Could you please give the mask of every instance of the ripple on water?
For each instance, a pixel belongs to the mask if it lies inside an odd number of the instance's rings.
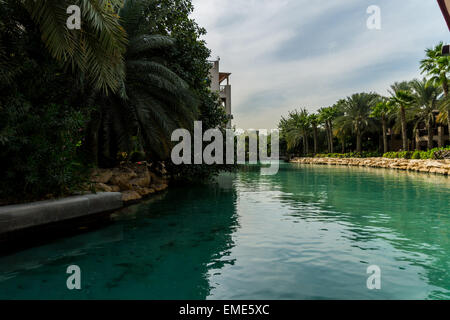
[[[114,214],[115,223],[107,227],[0,258],[0,298],[108,299],[112,298],[131,299],[412,299],[450,299],[450,241],[449,178],[376,169],[337,167],[322,167],[282,164],[278,176],[261,177],[256,169],[221,175],[215,184],[185,188],[171,188],[164,196]],[[68,291],[65,286],[67,266],[71,264],[79,265],[82,270],[84,290],[77,292]],[[378,265],[382,272],[382,291],[370,291],[366,288],[367,266]]]

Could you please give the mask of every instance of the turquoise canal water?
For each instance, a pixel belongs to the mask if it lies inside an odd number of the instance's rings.
[[[0,299],[42,299],[202,299],[450,299],[450,179],[446,177],[375,169],[309,166],[284,164],[277,176],[260,176],[258,167],[249,167],[239,173],[222,175],[216,182],[206,186],[174,188],[152,200],[114,214],[114,223],[101,229],[56,241],[52,243],[0,257]],[[81,269],[81,291],[69,291],[66,287],[68,265],[78,265]],[[367,267],[377,265],[381,270],[381,290],[367,290]]]

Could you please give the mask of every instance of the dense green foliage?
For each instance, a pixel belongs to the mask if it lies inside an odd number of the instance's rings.
[[[189,17],[193,10],[191,0],[147,0],[145,11],[151,19],[145,25],[149,32],[171,37],[175,42],[172,48],[165,53],[168,65],[173,71],[180,75],[194,93],[198,109],[198,120],[202,122],[203,131],[218,127],[225,127],[228,120],[225,111],[218,103],[218,95],[209,91],[209,73],[211,66],[208,60],[211,53],[201,37],[206,34],[206,30],[198,25],[194,20]],[[232,166],[220,165],[174,165],[169,161],[166,166],[174,178],[183,181],[195,182],[206,180],[224,170],[231,170]]]
[[[127,41],[127,36],[117,17],[117,12],[123,4],[123,0],[42,0],[38,1],[32,0],[1,0],[0,4],[2,9],[19,6],[27,11],[34,24],[40,31],[40,36],[51,56],[68,68],[72,69],[77,75],[79,81],[87,81],[96,88],[105,92],[111,91],[118,92],[121,88],[125,74],[123,58]],[[82,32],[74,32],[66,27],[67,16],[66,9],[73,4],[80,7],[82,23]],[[10,19],[16,19],[14,14]]]
[[[168,159],[172,145],[170,140],[172,131],[177,128],[191,128],[194,120],[202,120],[204,129],[223,126],[227,120],[216,94],[209,91],[209,50],[200,38],[207,32],[189,17],[193,8],[190,0],[91,0],[57,1],[53,0],[31,1],[0,0],[0,92],[0,160],[2,167],[1,197],[19,197],[42,198],[48,194],[59,195],[71,192],[82,184],[90,166],[114,166],[120,163],[120,154],[127,154],[127,160],[163,161]],[[183,170],[183,177],[209,177],[221,169],[213,165],[194,168],[171,168],[174,176],[179,176],[178,171]],[[82,7],[82,31],[66,29],[68,3]]]
[[[41,32],[26,10],[15,2],[9,2],[0,12],[0,49],[3,63],[11,69],[3,68],[2,75],[6,77],[0,84],[0,156],[1,176],[0,197],[14,197],[19,202],[33,197],[40,198],[49,194],[58,195],[77,189],[84,180],[87,167],[82,155],[81,148],[84,142],[84,130],[92,110],[83,103],[81,86],[75,74],[65,71],[64,66],[52,57],[41,40]]]
[[[121,20],[130,39],[125,58],[126,78],[123,91],[127,97],[122,97],[118,94],[110,95],[106,97],[100,93],[93,99],[94,103],[100,107],[89,128],[89,146],[94,156],[94,161],[102,165],[113,165],[117,154],[121,152],[130,152],[137,147],[133,142],[137,141],[139,145],[151,158],[163,160],[169,156],[171,147],[170,138],[172,132],[178,128],[190,128],[197,115],[197,103],[193,93],[186,82],[168,67],[169,63],[166,52],[171,50],[175,45],[175,40],[167,36],[148,34],[147,24],[151,16],[145,19],[145,2],[139,1],[127,1],[124,7],[120,10]]]
[[[218,103],[218,97],[209,90],[208,78],[210,65],[207,59],[211,53],[200,38],[206,32],[188,17],[193,8],[190,1],[138,1],[130,0],[119,12],[122,23],[130,39],[125,58],[127,77],[124,84],[125,99],[118,94],[106,97],[99,95],[94,100],[100,107],[89,127],[88,145],[95,163],[108,166],[113,165],[117,154],[123,152],[129,153],[137,149],[146,153],[149,158],[155,160],[165,160],[169,157],[172,144],[170,140],[171,134],[177,128],[191,129],[194,120],[201,120],[205,130],[225,124],[225,113]],[[203,175],[208,175],[208,170],[216,172],[213,168],[203,168]],[[198,167],[193,174],[198,175]],[[175,171],[181,167],[172,167]]]
[[[88,119],[86,114],[74,110],[68,106],[55,104],[41,105],[39,109],[33,108],[28,101],[19,98],[7,104],[3,110],[0,124],[3,129],[0,145],[1,172],[0,189],[0,198],[17,197],[18,193],[22,200],[35,196],[42,197],[51,193],[58,195],[76,190],[82,186],[86,173],[78,150],[83,142],[84,128]]]

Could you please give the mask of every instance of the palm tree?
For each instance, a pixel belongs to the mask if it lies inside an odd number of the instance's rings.
[[[431,81],[427,81],[425,78],[421,81],[417,80],[412,80],[411,85],[414,91],[414,96],[416,100],[416,105],[418,109],[416,113],[417,123],[424,122],[426,126],[428,137],[428,149],[433,149],[433,132],[432,134],[433,125],[436,121],[434,113],[437,109],[438,103],[438,97],[441,95],[442,91],[441,87],[436,85],[436,83]]]
[[[299,114],[300,118],[299,125],[303,136],[304,150],[306,155],[309,154],[309,142],[308,140],[310,128],[311,126],[308,111],[305,109],[301,109],[300,113]]]
[[[336,126],[340,128],[349,128],[356,135],[357,143],[356,152],[362,152],[362,137],[365,132],[375,126],[373,120],[370,116],[371,110],[375,103],[378,96],[373,93],[359,93],[347,98],[343,106],[344,115],[343,115],[336,119]]]
[[[334,106],[330,107],[324,108],[319,109],[319,121],[324,124],[327,136],[328,152],[330,153],[334,153],[333,131],[333,121],[336,117],[338,112],[337,108]]]
[[[135,140],[149,154],[156,159],[165,159],[169,156],[171,144],[171,133],[178,128],[191,128],[196,117],[198,103],[185,81],[167,67],[168,63],[165,59],[166,55],[164,50],[169,50],[174,44],[174,40],[165,36],[145,34],[139,30],[144,30],[146,18],[143,18],[143,3],[136,1],[128,1],[120,12],[123,24],[129,35],[130,39],[125,56],[126,78],[124,85],[125,97],[115,94],[107,97],[103,95],[95,97],[96,103],[102,107],[91,125],[91,148],[98,156],[99,150],[105,159],[114,159],[118,151],[131,151],[135,146]]]
[[[292,151],[299,145],[302,138],[302,134],[301,136],[292,116],[293,112],[290,112],[287,118],[286,119],[283,115],[281,118],[280,122],[278,126],[281,132],[280,136],[284,138],[286,140],[287,148],[288,151]]]
[[[398,116],[397,116],[400,120],[402,136],[402,140],[403,150],[406,151],[408,150],[407,125],[406,113],[407,109],[413,105],[415,101],[414,97],[411,92],[411,87],[409,82],[403,81],[405,82],[397,82],[391,85],[391,90],[389,91],[391,95],[390,102],[392,106],[396,108],[398,112]]]
[[[308,113],[306,109],[301,109],[301,111],[297,110],[290,112],[287,119],[283,117],[282,118],[280,123],[280,127],[286,136],[287,146],[289,150],[293,150],[296,147],[302,142],[303,146],[303,153],[308,155],[309,151],[309,147],[308,138],[310,127],[309,119]]]
[[[450,57],[442,55],[443,42],[441,42],[434,48],[430,48],[426,49],[426,58],[421,61],[421,67],[422,73],[425,73],[432,78],[430,80],[441,86],[444,93],[444,98],[448,97],[449,89],[450,60]],[[445,103],[442,112],[446,114],[448,128],[450,134],[450,107],[445,108]]]
[[[110,91],[117,92],[123,87],[122,83],[125,76],[124,55],[127,43],[127,36],[125,30],[120,24],[117,13],[125,0],[19,0],[18,3],[26,9],[34,22],[40,29],[41,37],[51,56],[67,67],[71,67],[73,71],[78,71],[81,83],[86,77],[96,90],[101,90],[106,93]],[[65,12],[70,5],[78,5],[81,10],[81,30],[70,30],[65,26],[69,15]],[[17,6],[17,0],[0,0],[1,7],[8,6]]]
[[[377,103],[372,109],[372,111],[370,115],[372,118],[376,118],[380,120],[382,126],[383,146],[384,153],[388,152],[387,127],[387,121],[388,117],[392,110],[391,105],[386,98],[383,98],[382,101]]]
[[[286,143],[287,152],[292,150],[288,144],[287,133],[289,124],[289,120],[287,119],[283,116],[282,115],[278,125],[278,128],[280,132],[280,141],[285,141]]]
[[[346,142],[348,137],[351,136],[351,130],[348,129],[350,128],[344,127],[335,126],[335,129],[333,133],[341,144],[341,152],[343,155],[346,151]]]
[[[439,102],[439,107],[440,113],[437,120],[441,123],[443,123],[447,122],[449,125],[449,134],[450,132],[450,125],[449,121],[450,117],[450,95],[449,95],[442,97],[442,98]]]
[[[317,154],[318,152],[318,126],[320,122],[319,121],[319,115],[315,114],[311,114],[310,116],[309,114],[309,122],[311,125],[313,129],[314,150],[314,154]]]

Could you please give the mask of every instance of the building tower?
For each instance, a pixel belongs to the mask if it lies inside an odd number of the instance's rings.
[[[230,78],[231,73],[220,72],[219,66],[220,58],[216,60],[211,62],[210,76],[211,84],[211,91],[216,92],[220,95],[220,99],[221,103],[224,108],[229,119],[227,124],[227,128],[231,128],[231,121],[233,118],[231,110],[231,88],[230,81],[229,76]]]

